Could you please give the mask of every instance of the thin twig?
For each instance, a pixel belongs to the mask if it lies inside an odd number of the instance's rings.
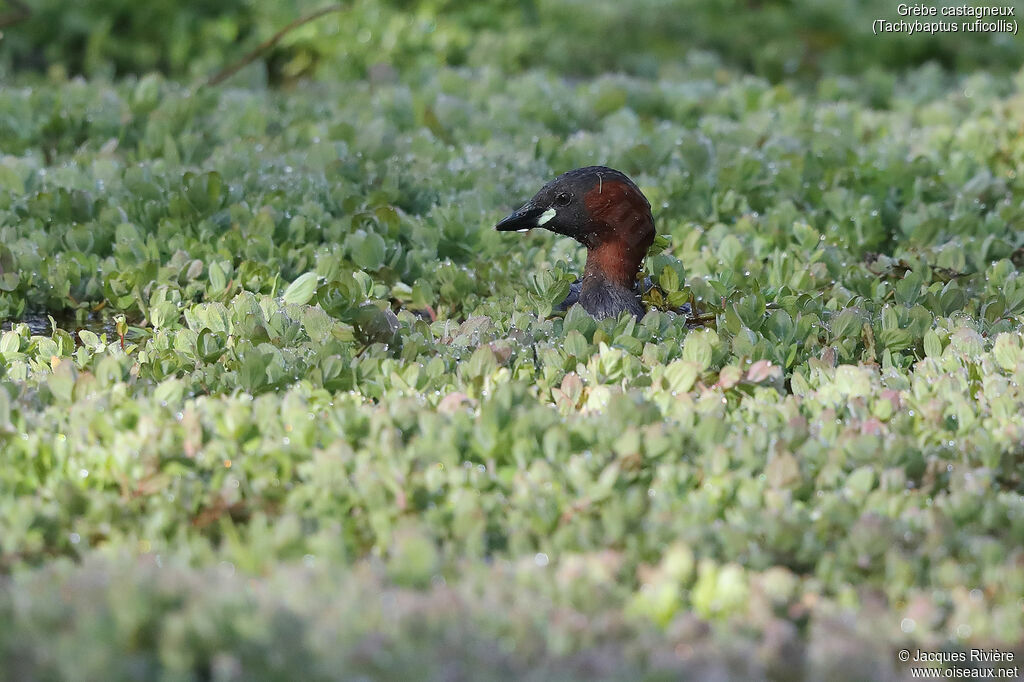
[[[20,0],[8,0],[8,3],[16,10],[4,16],[0,16],[0,29],[6,28],[21,22],[29,18],[32,14],[31,9]]]
[[[301,26],[328,14],[346,9],[345,5],[332,5],[320,9],[293,21],[281,29],[270,38],[259,45],[239,60],[222,69],[211,77],[205,82],[205,86],[214,86],[228,79],[243,68],[257,59],[273,47],[289,32]]]
[[[686,318],[686,323],[702,324],[717,319],[717,313],[707,313],[705,314]]]

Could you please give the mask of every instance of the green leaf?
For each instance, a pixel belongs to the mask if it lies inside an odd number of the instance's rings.
[[[300,276],[289,285],[283,294],[283,299],[286,304],[292,304],[305,305],[313,296],[316,290],[319,277],[316,272],[307,272]]]
[[[683,360],[695,363],[700,371],[708,369],[711,365],[713,354],[713,350],[706,334],[699,332],[692,332],[686,336],[684,343],[682,356]]]
[[[862,500],[873,489],[875,482],[875,472],[873,466],[863,466],[852,472],[846,479],[846,488],[856,500]]]
[[[684,360],[677,360],[666,366],[664,373],[664,378],[667,385],[666,388],[671,392],[676,393],[689,391],[699,375],[702,368],[698,363]]]
[[[671,293],[677,291],[679,288],[680,282],[678,274],[674,268],[670,266],[666,266],[662,271],[658,281],[660,287],[667,293]]]
[[[268,383],[267,367],[272,357],[268,354],[264,355],[258,351],[253,351],[246,354],[238,371],[239,381],[243,389],[251,394],[255,394]]]
[[[365,272],[360,270],[353,272],[352,276],[357,285],[358,293],[357,300],[361,302],[366,300],[372,298],[373,294],[374,284],[372,277]]]
[[[581,360],[589,358],[592,353],[592,347],[581,333],[575,329],[570,329],[565,335],[563,345],[565,352],[569,355]]]
[[[359,229],[353,236],[351,255],[356,265],[365,270],[376,271],[383,266],[386,249],[386,243],[380,235],[373,231],[367,232]]]
[[[21,337],[15,330],[10,330],[3,333],[0,337],[0,353],[5,354],[12,354],[18,352],[21,341]]]
[[[882,310],[881,321],[881,329],[884,331],[888,331],[897,330],[899,327],[899,319],[896,310],[891,306],[887,306]]]
[[[43,337],[36,337],[37,348],[36,349],[36,358],[41,361],[49,363],[52,357],[59,356],[59,348],[56,342],[49,338]]]
[[[907,329],[886,329],[880,333],[879,338],[883,347],[891,351],[899,351],[908,348],[914,344],[914,337]]]
[[[832,330],[834,340],[839,340],[858,335],[866,318],[859,309],[847,308],[831,319],[830,325]]]
[[[224,291],[227,286],[227,277],[225,271],[218,261],[213,261],[208,268],[208,275],[210,283],[210,289],[216,294]]]
[[[923,341],[925,353],[927,357],[936,358],[940,357],[942,353],[942,344],[940,339],[934,330],[929,330],[925,333]]]
[[[837,389],[841,395],[848,397],[859,397],[868,395],[871,389],[871,383],[868,370],[858,367],[850,365],[841,365],[836,368],[834,382]]]
[[[955,282],[951,281],[944,288],[940,298],[940,304],[943,314],[948,315],[956,311],[963,309],[967,301],[965,292]]]
[[[489,345],[485,344],[480,346],[475,350],[466,366],[466,375],[469,377],[483,377],[490,376],[497,368],[497,361],[493,351]]]
[[[206,363],[212,363],[217,361],[223,354],[226,348],[226,344],[223,332],[215,332],[208,328],[203,328],[198,335],[196,342],[196,350],[200,358]]]
[[[95,348],[100,345],[100,340],[98,335],[91,331],[86,329],[78,330],[78,335],[83,345],[90,349]]]
[[[174,378],[168,378],[156,386],[153,394],[155,399],[162,404],[172,405],[176,406],[180,404],[185,392],[185,385],[181,380]]]
[[[739,302],[734,305],[735,312],[745,326],[753,330],[757,330],[761,327],[766,309],[766,303],[764,297],[756,294],[751,294],[741,298]]]
[[[918,300],[920,293],[923,280],[922,276],[914,270],[907,273],[903,279],[896,283],[895,288],[895,297],[897,302],[906,306],[911,306]]]
[[[564,333],[575,331],[583,335],[584,338],[591,338],[597,327],[597,322],[580,304],[573,304],[568,310],[563,322],[563,329]]]
[[[998,336],[993,347],[992,353],[1000,367],[1008,372],[1012,372],[1024,366],[1024,351],[1021,347],[1021,338],[1019,334],[1003,333]]]

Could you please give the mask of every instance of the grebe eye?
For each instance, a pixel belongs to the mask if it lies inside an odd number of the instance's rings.
[[[555,205],[561,206],[565,206],[569,204],[571,200],[571,196],[567,193],[563,192],[556,195],[554,201]]]

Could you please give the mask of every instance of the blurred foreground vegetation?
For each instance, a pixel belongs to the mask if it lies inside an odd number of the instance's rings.
[[[1009,36],[872,37],[869,19],[894,14],[888,3],[731,2],[557,3],[360,3],[301,28],[221,87],[196,85],[315,5],[303,3],[42,2],[0,42],[0,369],[0,679],[709,679],[896,679],[906,676],[895,650],[996,647],[1023,655],[1024,437],[1024,77],[1021,42]],[[550,234],[498,235],[490,226],[557,172],[597,162],[627,171],[652,201],[661,238],[645,267],[657,283],[646,318],[594,321],[579,309],[551,315],[584,260],[578,245]],[[704,317],[698,327],[666,310],[686,300]]]

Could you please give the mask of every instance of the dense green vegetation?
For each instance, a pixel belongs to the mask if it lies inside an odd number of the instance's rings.
[[[1018,647],[1024,639],[1024,330],[1024,76],[1021,43],[1004,36],[872,37],[869,17],[894,14],[885,4],[648,2],[628,17],[609,4],[364,3],[291,34],[270,56],[218,88],[193,85],[311,5],[228,1],[215,13],[154,1],[147,16],[113,0],[58,12],[66,3],[40,2],[32,19],[6,30],[0,60],[10,77],[0,91],[0,569],[0,679],[497,679],[777,678],[888,679],[904,675],[897,648]],[[583,263],[579,245],[547,233],[497,234],[490,226],[559,171],[597,162],[629,172],[653,203],[660,237],[645,269],[658,283],[645,318],[594,321],[580,309],[551,313]],[[664,311],[687,300],[697,309],[698,324]],[[776,26],[779,39],[755,39],[753,26]]]

